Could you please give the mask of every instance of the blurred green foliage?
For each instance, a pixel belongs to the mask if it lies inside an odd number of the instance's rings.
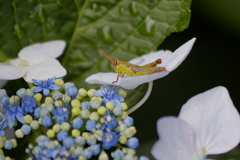
[[[64,39],[67,43],[67,47],[64,53],[60,58],[60,60],[68,72],[64,79],[68,81],[74,82],[76,86],[88,89],[99,87],[98,85],[89,85],[84,82],[87,77],[94,73],[101,72],[113,71],[111,64],[99,51],[100,47],[114,59],[117,58],[126,61],[149,52],[157,49],[158,45],[171,33],[181,31],[188,27],[190,16],[190,8],[191,0],[133,0],[73,0],[68,1],[64,0],[10,0],[6,1],[2,0],[0,2],[0,39],[0,52],[3,58],[7,56],[10,57],[16,57],[20,49],[30,44],[58,39]],[[145,93],[146,85],[144,85],[128,93],[130,100],[126,99],[130,107],[141,99]],[[10,88],[15,89],[23,86],[16,87],[15,81],[11,81],[8,85],[8,93],[13,94],[16,90],[11,92]]]

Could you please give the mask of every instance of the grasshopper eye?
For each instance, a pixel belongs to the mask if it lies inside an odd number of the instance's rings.
[[[118,64],[116,60],[114,60],[113,63],[114,66],[117,66]]]

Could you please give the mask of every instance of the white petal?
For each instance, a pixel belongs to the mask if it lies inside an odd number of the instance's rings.
[[[10,65],[2,63],[0,63],[0,79],[7,80],[19,79],[20,78],[25,74],[24,68],[22,67]]]
[[[239,144],[240,138],[240,117],[238,112],[234,106],[226,88],[219,86],[205,92],[197,95],[193,97],[184,104],[178,117],[183,120],[189,124],[195,133],[196,137],[196,148],[199,150],[205,148],[207,154],[218,154],[226,152],[232,149]]]
[[[101,84],[116,85],[120,85],[120,81],[122,80],[118,79],[120,80],[116,83],[113,84],[111,83],[117,79],[117,73],[109,72],[104,72],[106,73],[101,72],[100,73],[94,74],[88,77],[85,81],[86,82],[90,84]]]
[[[165,50],[167,51],[161,50],[160,50],[156,52],[152,52],[148,54],[146,54],[140,57],[135,58],[129,61],[129,63],[131,63],[137,65],[143,66],[144,65],[155,61],[160,58],[161,58],[161,59],[163,63],[170,57],[171,57],[172,53],[171,51]],[[161,65],[157,65],[160,66],[164,66],[163,64],[159,64]]]
[[[50,41],[43,43],[38,43],[31,45],[27,46],[22,49],[21,50],[18,55],[21,59],[25,59],[26,57],[39,56],[39,55],[47,57],[56,58],[62,54],[64,49],[66,45],[65,41],[61,40],[52,40],[54,41]]]
[[[170,58],[165,62],[163,62],[167,64],[165,66],[167,70],[171,72],[172,71],[175,69],[183,62],[190,52],[194,43],[196,39],[197,38],[193,38],[187,42],[180,47],[176,50],[174,52]]]
[[[157,129],[160,140],[157,141],[154,145],[151,150],[152,155],[158,160],[198,160],[197,154],[194,147],[194,134],[189,125],[185,122],[181,120],[176,117],[170,116],[166,117],[164,117],[159,119],[157,123]]]
[[[26,73],[24,76],[25,81],[30,82],[32,82],[32,79],[43,80],[47,80],[48,78],[57,77],[61,77],[66,75],[66,71],[56,59],[51,58],[47,58],[46,60],[41,63],[37,64],[38,65],[27,66],[25,67]]]
[[[120,86],[126,89],[133,89],[144,83],[147,83],[156,79],[162,78],[163,77],[170,73],[167,71],[162,71],[164,72],[160,72],[146,75],[136,76],[131,76],[119,77],[119,79],[117,83],[112,84],[112,82],[116,80],[117,76],[117,73],[115,73],[109,72],[105,73],[99,72],[101,73],[94,74],[88,77],[85,81],[86,82],[90,84],[102,84],[115,85]]]
[[[120,78],[120,86],[126,89],[133,89],[144,83],[148,83],[149,82],[163,77],[169,74],[171,72],[165,71],[161,71],[163,72],[159,72],[151,74],[136,76],[126,76],[122,78]]]

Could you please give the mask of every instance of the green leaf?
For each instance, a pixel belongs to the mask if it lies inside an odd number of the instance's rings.
[[[100,47],[114,59],[117,58],[126,61],[154,50],[156,50],[157,46],[171,33],[181,31],[188,27],[190,16],[190,9],[191,0],[111,0],[24,0],[0,0],[0,42],[1,54],[11,57],[16,57],[20,49],[29,44],[57,39],[65,39],[68,45],[63,56],[59,58],[68,71],[68,75],[64,79],[75,83],[79,87],[83,87],[87,89],[96,87],[96,85],[89,85],[84,82],[87,77],[94,73],[101,72],[113,71],[111,63],[99,52]],[[129,99],[129,104],[133,104],[138,101],[144,94],[143,90],[147,87],[141,86],[127,95],[134,98]]]

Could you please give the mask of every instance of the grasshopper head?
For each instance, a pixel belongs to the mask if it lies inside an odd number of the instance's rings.
[[[116,66],[118,65],[118,61],[117,60],[113,60],[113,65]]]

